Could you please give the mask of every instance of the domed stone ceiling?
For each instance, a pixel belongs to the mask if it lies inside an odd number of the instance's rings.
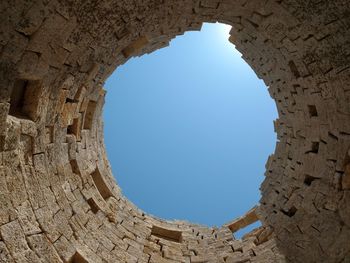
[[[324,1],[276,0],[188,0],[170,1],[166,0],[120,1],[115,0],[85,1],[12,1],[1,1],[0,48],[0,149],[0,262],[132,262],[136,263],[169,262],[199,263],[223,262],[349,262],[350,258],[350,59],[350,7],[347,0]],[[103,125],[101,115],[105,93],[103,83],[114,70],[133,56],[138,56],[166,46],[172,38],[189,30],[200,30],[202,22],[220,22],[232,25],[230,41],[234,44],[259,77],[263,79],[278,107],[279,119],[274,123],[278,138],[275,153],[268,159],[260,204],[245,215],[219,228],[210,228],[181,221],[165,221],[145,214],[123,197],[112,176],[103,141]],[[231,233],[259,219],[263,226],[236,240]]]

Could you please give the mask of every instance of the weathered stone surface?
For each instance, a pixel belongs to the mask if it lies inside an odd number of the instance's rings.
[[[248,0],[110,1],[5,1],[0,4],[0,138],[0,262],[181,262],[185,263],[238,262],[349,262],[350,248],[350,157],[349,153],[350,145],[350,7],[348,1]],[[274,155],[269,156],[266,166],[265,180],[261,186],[262,197],[258,210],[219,228],[210,228],[180,221],[168,222],[145,214],[123,197],[113,178],[104,147],[101,115],[105,93],[102,87],[107,77],[130,57],[142,55],[166,46],[172,38],[189,30],[199,30],[203,22],[225,22],[232,26],[230,40],[243,55],[244,59],[265,83],[278,108],[279,117],[274,123],[278,138]],[[252,231],[240,240],[235,239],[231,233],[259,218],[264,226]]]
[[[227,224],[227,227],[233,232],[235,232],[259,220],[256,212],[257,208],[258,207],[254,207],[243,216],[239,218],[238,218],[231,222]]]

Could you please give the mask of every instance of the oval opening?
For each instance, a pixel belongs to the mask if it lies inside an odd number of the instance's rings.
[[[274,150],[276,139],[272,122],[278,117],[275,104],[268,93],[267,88],[228,40],[230,27],[225,24],[203,24],[201,32],[187,32],[171,41],[170,47],[160,49],[149,55],[130,59],[126,64],[119,67],[108,79],[105,86],[107,93],[104,111],[105,141],[109,159],[116,179],[126,197],[144,211],[165,219],[181,219],[211,226],[219,226],[244,214],[259,202],[260,196],[259,187],[263,179],[267,158]]]

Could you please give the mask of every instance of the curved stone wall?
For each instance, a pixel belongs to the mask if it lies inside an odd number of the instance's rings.
[[[272,0],[205,0],[191,1],[145,0],[125,1],[109,0],[93,1],[46,0],[30,1],[5,0],[0,3],[0,109],[0,262],[181,262],[188,263],[223,262],[350,262],[350,85],[350,7],[347,0],[326,1]],[[230,41],[235,44],[247,62],[265,82],[278,107],[279,118],[275,123],[278,140],[275,153],[269,157],[266,167],[266,177],[261,187],[262,197],[257,213],[264,226],[237,240],[231,234],[232,225],[210,228],[185,222],[167,222],[145,214],[124,198],[113,178],[103,143],[103,125],[101,115],[105,93],[103,83],[112,72],[132,56],[141,55],[166,46],[172,38],[189,30],[199,30],[202,23],[218,21],[232,25]]]

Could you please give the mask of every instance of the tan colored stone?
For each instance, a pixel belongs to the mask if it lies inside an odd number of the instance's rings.
[[[349,194],[350,100],[349,17],[350,8],[345,1],[261,1],[257,0],[143,1],[61,1],[53,0],[34,3],[27,1],[1,1],[0,49],[0,262],[121,262],[156,263],[303,262],[345,262],[350,252]],[[274,124],[278,139],[274,153],[268,158],[259,208],[219,228],[201,226],[181,221],[165,221],[146,214],[128,201],[114,181],[103,142],[102,108],[106,94],[102,86],[109,75],[131,57],[146,54],[168,45],[171,39],[189,30],[200,30],[202,23],[219,21],[232,25],[229,39],[242,54],[243,58],[266,84],[271,97],[275,100],[279,115]],[[232,233],[260,219],[263,226],[245,235],[243,239],[234,239]]]

